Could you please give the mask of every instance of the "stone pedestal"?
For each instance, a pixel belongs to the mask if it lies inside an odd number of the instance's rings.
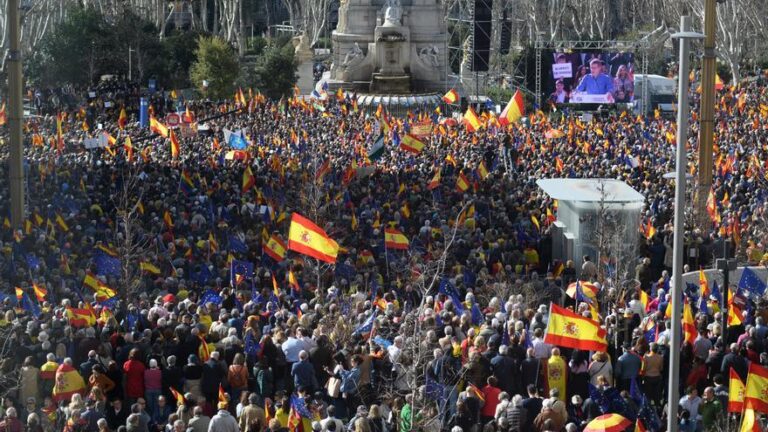
[[[333,63],[329,82],[329,90],[341,87],[349,91],[408,94],[413,93],[445,92],[447,84],[447,72],[448,52],[446,44],[446,28],[442,9],[437,0],[343,0],[339,9],[339,25],[332,35],[333,51]]]

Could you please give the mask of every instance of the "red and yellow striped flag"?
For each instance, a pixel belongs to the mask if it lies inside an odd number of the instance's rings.
[[[335,263],[339,250],[339,244],[329,237],[324,230],[308,219],[294,212],[292,216],[289,234],[288,249],[310,256],[322,261],[330,263]]]
[[[750,407],[761,413],[768,413],[768,369],[753,362],[749,366],[749,370],[745,388],[744,401],[745,407]]]
[[[728,400],[727,411],[731,413],[741,413],[744,407],[745,387],[744,383],[734,369],[730,367],[729,373]]]
[[[407,237],[401,232],[393,228],[385,228],[385,247],[389,249],[407,250],[409,247],[409,241]]]
[[[544,342],[559,346],[583,350],[605,352],[607,348],[606,331],[600,327],[598,322],[577,314],[565,308],[552,304],[550,308],[549,320],[544,339]]]

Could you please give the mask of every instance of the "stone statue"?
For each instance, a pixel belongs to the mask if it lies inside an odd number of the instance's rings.
[[[342,64],[343,67],[348,67],[358,63],[363,60],[365,56],[362,50],[357,42],[355,42],[351,49],[346,55]]]
[[[417,54],[422,62],[435,68],[439,67],[439,56],[438,58],[439,51],[437,45],[432,45],[421,48]]]
[[[403,12],[400,0],[387,0],[384,6],[385,12],[384,25],[400,26]]]
[[[345,33],[347,30],[347,16],[349,8],[349,0],[341,0],[338,12],[338,21],[336,31],[340,33]]]

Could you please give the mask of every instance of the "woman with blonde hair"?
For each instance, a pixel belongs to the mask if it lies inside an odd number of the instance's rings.
[[[372,432],[367,418],[357,418],[359,419],[355,420],[354,427],[354,432]]]
[[[370,406],[367,419],[368,421],[368,426],[371,432],[389,432],[389,428],[386,421],[381,415],[379,406],[374,404]]]
[[[602,377],[607,381],[608,385],[612,385],[613,375],[613,368],[609,356],[604,352],[595,352],[592,357],[592,361],[589,366],[587,371],[589,375],[591,384],[595,386],[599,386],[600,378]]]

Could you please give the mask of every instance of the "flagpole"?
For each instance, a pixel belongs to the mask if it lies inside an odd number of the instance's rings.
[[[680,25],[680,32],[673,34],[671,38],[679,40],[678,96],[675,184],[674,228],[673,247],[673,277],[671,303],[672,312],[671,317],[672,332],[669,346],[670,354],[669,366],[667,431],[678,431],[678,418],[680,356],[682,325],[682,291],[683,280],[682,276],[683,264],[685,200],[687,156],[685,146],[687,140],[688,130],[689,103],[688,99],[689,83],[688,77],[690,44],[691,40],[702,39],[703,35],[691,31],[691,16],[681,16]]]

